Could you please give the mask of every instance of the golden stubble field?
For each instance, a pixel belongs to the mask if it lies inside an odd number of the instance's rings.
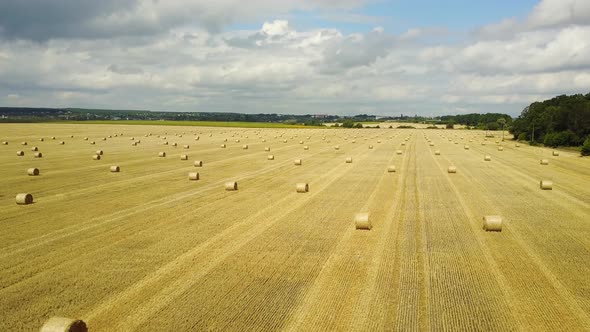
[[[567,151],[553,157],[552,150],[504,141],[500,152],[494,138],[484,141],[484,132],[460,130],[344,129],[255,129],[112,125],[4,124],[0,132],[0,165],[0,331],[36,331],[52,316],[84,319],[91,331],[191,331],[214,330],[254,331],[507,330],[590,331],[590,160]],[[502,232],[487,232],[482,229],[483,215],[503,216]],[[372,230],[355,230],[354,216],[369,211]],[[32,193],[34,204],[17,206],[14,197],[19,193]],[[226,181],[238,181],[238,191],[224,191]],[[296,193],[296,183],[309,183],[309,193]],[[552,180],[553,190],[541,190],[539,180]],[[39,176],[26,175],[31,166],[39,169]],[[189,180],[188,172],[199,172],[199,180]],[[104,150],[100,160],[92,159],[97,150]],[[33,158],[35,145],[43,158]],[[448,166],[456,166],[457,173],[448,173]],[[396,172],[387,172],[390,165],[396,165]],[[194,160],[202,161],[202,167],[194,167]],[[109,172],[115,164],[121,172]]]

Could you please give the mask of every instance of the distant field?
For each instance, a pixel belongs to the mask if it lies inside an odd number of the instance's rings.
[[[552,150],[485,137],[483,130],[242,128],[146,125],[105,124],[1,124],[0,165],[0,331],[37,331],[50,316],[84,319],[92,332],[101,331],[590,331],[590,158],[580,158],[578,152],[560,151],[557,157]],[[486,232],[481,228],[484,215],[500,215],[503,219],[502,232]],[[355,230],[355,214],[368,211],[372,230]],[[17,193],[32,193],[34,204],[16,205]],[[540,179],[553,181],[552,190],[540,190]],[[225,191],[227,181],[238,181],[238,191]],[[297,193],[297,183],[308,183],[310,192]],[[26,175],[32,166],[41,170],[38,176]],[[199,172],[199,180],[188,180],[191,172]],[[93,159],[98,149],[103,151],[100,160]],[[35,159],[34,146],[44,155]],[[456,166],[457,173],[448,173],[448,166]],[[120,172],[110,172],[111,166],[120,166]]]
[[[62,121],[55,123],[57,124],[61,123],[78,124],[97,124],[120,125],[148,125],[171,126],[191,126],[214,127],[225,127],[248,128],[322,128],[320,127],[314,127],[299,125],[293,125],[277,123],[253,122],[232,122],[210,121],[161,121],[139,120],[120,120],[114,121],[100,120],[92,121]]]

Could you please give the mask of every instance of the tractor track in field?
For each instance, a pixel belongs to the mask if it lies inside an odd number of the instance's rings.
[[[200,279],[224,260],[292,211],[303,206],[308,200],[318,195],[327,187],[349,172],[348,168],[343,167],[338,171],[330,174],[326,184],[314,190],[295,204],[290,204],[289,208],[282,210],[274,215],[271,221],[263,224],[251,225],[260,219],[257,217],[273,210],[273,205],[248,218],[244,221],[229,228],[196,247],[167,264],[151,275],[135,284],[130,288],[98,305],[96,310],[85,315],[90,323],[105,315],[103,311],[116,306],[116,303],[126,303],[131,298],[141,298],[141,292],[149,288],[164,278],[170,278],[185,266],[184,262],[190,262],[196,257],[203,256],[208,247],[214,246],[219,241],[218,246],[226,247],[226,250],[220,250],[223,254],[207,261],[204,266],[200,265],[193,271],[183,273],[186,277],[173,279],[170,285],[159,291],[157,295],[150,297],[147,303],[143,303],[139,308],[135,308],[133,313],[128,313],[125,323],[121,322],[115,328],[120,327],[129,330],[133,330],[160,309],[187,290]],[[291,197],[286,197],[281,200],[287,202]],[[245,233],[242,228],[249,229]],[[228,239],[238,238],[233,241]],[[105,322],[109,319],[105,317]]]
[[[567,305],[570,312],[574,314],[582,327],[590,321],[588,314],[581,309],[577,303],[571,299],[571,295],[566,287],[564,287],[561,283],[545,266],[530,247],[522,239],[517,232],[511,231],[511,234],[535,265],[542,273],[546,280],[551,284],[553,288],[557,289],[563,303]],[[466,203],[461,193],[454,184],[449,175],[444,171],[444,167],[435,159],[436,163],[448,182],[463,211],[471,222],[470,223],[474,235],[480,245],[481,252],[488,252],[492,249],[486,245],[485,238],[481,234],[480,228],[475,223],[476,220],[482,219],[474,213]],[[512,299],[517,298],[511,289],[502,271],[491,254],[487,256],[488,265],[492,270],[497,282],[502,290],[507,293],[507,298]],[[460,176],[464,176],[474,183],[478,180],[469,174],[467,170],[459,171]],[[526,319],[520,318],[520,328],[526,326]],[[517,308],[513,306],[510,312],[520,312]],[[487,197],[490,201],[495,202],[493,198]],[[443,157],[450,164],[448,157]],[[568,293],[569,296],[563,295]],[[460,175],[464,173],[468,175]],[[490,203],[490,206],[495,205]]]

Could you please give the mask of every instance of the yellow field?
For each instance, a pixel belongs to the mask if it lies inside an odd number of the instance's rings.
[[[92,331],[200,331],[204,330],[271,331],[489,330],[590,331],[590,160],[566,151],[552,157],[551,150],[504,142],[499,152],[494,137],[483,145],[484,131],[383,129],[278,129],[42,124],[0,125],[0,158],[0,331],[37,331],[49,317],[59,316],[83,319]],[[487,232],[482,229],[483,215],[502,215],[502,232]],[[357,212],[369,212],[373,230],[355,230],[354,217]],[[17,193],[32,193],[34,204],[16,205]],[[297,193],[294,186],[301,181],[310,184],[308,193]],[[553,180],[553,190],[540,190],[539,180]],[[224,191],[225,181],[238,181],[238,191]],[[40,176],[27,176],[29,167],[39,167]],[[200,181],[188,181],[188,172],[199,172]],[[100,161],[92,158],[99,148],[105,152]],[[108,171],[111,165],[121,166],[119,174]],[[457,166],[457,174],[446,173],[449,165]],[[44,157],[33,158],[34,145]],[[193,167],[194,160],[203,160],[203,167]],[[388,165],[396,165],[396,172],[387,172]],[[293,165],[296,158],[302,159],[302,166]],[[548,159],[550,165],[540,165],[540,159]]]

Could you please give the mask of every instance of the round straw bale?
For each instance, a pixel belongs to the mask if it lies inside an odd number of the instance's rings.
[[[552,154],[554,156],[559,156],[559,152],[557,151],[553,151]]]
[[[351,142],[354,144],[355,142],[356,144],[356,140],[353,139]]]
[[[346,159],[346,163],[352,163],[352,157],[347,157]]]
[[[197,167],[202,167],[203,163],[203,162],[199,160],[195,160],[197,161],[194,161],[194,166]]]
[[[485,155],[484,157],[484,161],[491,161],[491,156],[489,155]]]
[[[435,150],[435,155],[440,155],[440,153],[441,155],[440,150]]]
[[[137,146],[137,142],[133,142],[132,145],[133,146]]]
[[[370,144],[368,148],[370,149],[373,149],[373,146],[371,145]]]
[[[402,150],[397,150],[396,153],[397,155],[401,155],[403,153]]]
[[[39,174],[39,169],[37,168],[30,168],[27,170],[27,174],[30,176],[38,176]]]
[[[164,145],[168,145],[169,144],[166,140],[163,144]]]
[[[268,155],[267,158],[267,160],[274,160],[274,155]]]
[[[228,191],[234,191],[238,190],[238,186],[237,182],[233,181],[230,181],[225,183],[225,190]]]
[[[248,145],[246,143],[244,146],[243,144],[243,149],[246,150],[248,149]]]
[[[543,190],[552,190],[553,182],[548,180],[541,180],[540,183],[540,188]]]
[[[24,141],[20,143],[22,144],[21,145],[25,146],[29,144],[25,141]]]
[[[172,146],[176,147],[177,145],[177,143],[175,142],[171,144]]]
[[[189,149],[191,147],[188,145],[183,145],[184,150],[185,149]]]
[[[188,155],[184,154],[181,154],[180,159],[183,160],[188,160]]]
[[[549,164],[549,160],[547,159],[541,159],[540,162],[541,165],[547,165]]]
[[[130,140],[134,140],[134,137],[130,137]],[[144,136],[147,137],[147,136],[148,135]]]
[[[44,138],[40,138],[39,141],[43,142],[44,140]]]
[[[198,136],[197,135],[194,139],[195,141],[199,141],[200,137]]]
[[[17,156],[24,156],[24,151],[20,150],[16,152]]]
[[[102,140],[105,141],[108,139],[105,137],[103,137]]]
[[[197,172],[189,172],[188,175],[189,180],[199,180],[199,173]]]
[[[8,145],[8,142],[7,141],[3,141],[2,144],[4,145]]]
[[[34,158],[42,158],[42,156],[43,156],[41,152],[37,152],[35,153],[34,154]]]
[[[222,148],[226,148],[226,145],[225,144],[221,144],[220,148],[221,147]]]
[[[103,150],[96,150],[95,154],[99,155],[103,155],[103,153],[104,155]]]
[[[166,152],[159,152],[158,155],[160,157],[166,157]]]
[[[265,147],[264,150],[265,151],[267,152],[271,150],[270,149],[269,147]]]
[[[469,145],[465,145],[464,148],[465,150],[469,150],[470,146],[469,148]]]
[[[309,185],[306,183],[297,183],[296,186],[296,192],[299,193],[305,193],[309,191]]]
[[[100,155],[96,155],[96,154],[92,156],[93,160],[100,160],[101,158],[101,156]]]
[[[300,139],[299,144],[303,144],[305,142],[301,140]]]
[[[308,146],[304,146],[304,150],[309,150],[309,147]]]
[[[76,320],[67,318],[59,317],[51,317],[42,327],[40,332],[87,332],[88,330],[86,323],[81,320]]]
[[[111,166],[110,167],[110,172],[120,172],[120,167],[115,165]]]
[[[57,138],[54,136],[52,136],[51,139],[54,140]]]
[[[302,164],[302,160],[300,159],[295,159],[294,161],[294,165],[301,166]]]
[[[33,203],[33,197],[31,194],[27,193],[20,193],[16,195],[16,204],[21,205],[27,205]]]
[[[483,216],[483,229],[486,231],[490,231],[501,232],[502,228],[502,217],[497,215],[491,215],[487,216]]]
[[[501,145],[499,148],[498,146],[498,151],[503,151],[504,149]]]
[[[222,141],[227,142],[227,138],[226,138]]]
[[[95,141],[91,141],[90,144],[93,145],[95,144]]]
[[[448,173],[455,173],[457,172],[457,168],[454,166],[449,166],[448,169]]]
[[[283,142],[286,143],[287,143],[287,139],[284,139]]]
[[[340,149],[338,145],[334,146],[335,151],[336,150],[339,150]]]
[[[66,143],[64,141],[60,141],[59,144],[59,145],[63,145]]]
[[[390,165],[389,167],[388,165],[387,171],[390,172],[396,172],[396,166],[394,165]]]
[[[355,228],[361,230],[371,230],[372,226],[369,219],[369,213],[357,213],[355,216]]]

